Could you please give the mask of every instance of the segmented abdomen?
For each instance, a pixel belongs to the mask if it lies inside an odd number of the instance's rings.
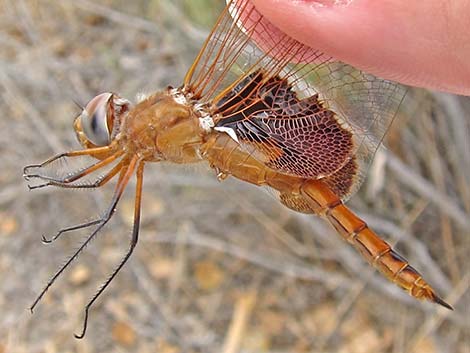
[[[390,245],[383,240],[346,206],[342,202],[329,188],[326,184],[321,181],[315,180],[308,180],[301,186],[301,193],[306,199],[309,204],[320,214],[329,221],[342,237],[356,248],[370,264],[380,271],[385,277],[407,291],[412,296],[418,299],[425,299],[439,304],[449,309],[453,308],[441,299],[417,271],[405,259],[392,249]]]

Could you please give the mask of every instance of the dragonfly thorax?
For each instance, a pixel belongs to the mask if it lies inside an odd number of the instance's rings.
[[[203,142],[203,137],[206,133],[200,126],[198,117],[189,104],[175,98],[169,90],[151,95],[132,108],[124,118],[118,144],[129,153],[140,154],[146,161],[167,161],[177,163],[190,163],[200,161],[199,149]]]

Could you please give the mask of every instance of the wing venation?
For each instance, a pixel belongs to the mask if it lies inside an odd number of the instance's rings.
[[[217,126],[232,127],[246,144],[251,142],[250,151],[255,148],[261,152],[255,155],[267,157],[261,161],[281,172],[314,178],[327,177],[340,183],[339,175],[345,177],[347,173],[355,173],[347,182],[337,188],[343,190],[349,185],[349,190],[343,199],[349,197],[359,186],[374,155],[393,119],[406,92],[405,88],[395,83],[375,77],[342,63],[333,60],[326,55],[302,44],[284,34],[260,14],[249,0],[229,0],[226,8],[186,76],[182,89],[187,95],[208,108]]]

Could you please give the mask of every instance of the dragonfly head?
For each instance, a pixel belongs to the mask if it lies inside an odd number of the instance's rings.
[[[116,94],[109,92],[105,92],[96,96],[88,102],[74,122],[74,127],[78,140],[84,148],[102,147],[110,144],[115,136],[119,133],[121,125],[121,117],[130,109],[130,102],[120,97]]]

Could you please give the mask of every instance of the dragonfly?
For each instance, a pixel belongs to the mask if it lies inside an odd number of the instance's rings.
[[[113,92],[99,93],[83,107],[73,124],[76,135],[83,148],[58,154],[39,164],[24,167],[24,179],[38,181],[32,188],[51,186],[66,188],[98,188],[117,178],[112,200],[102,216],[94,220],[61,229],[51,238],[42,237],[45,243],[53,242],[68,232],[91,227],[91,232],[78,249],[52,277],[31,306],[32,311],[55,281],[112,218],[127,184],[135,176],[135,200],[133,228],[128,249],[114,271],[84,308],[83,328],[76,338],[85,337],[90,309],[128,260],[138,243],[144,170],[148,163],[165,161],[180,164],[207,162],[220,181],[229,177],[272,190],[282,204],[294,211],[321,216],[379,272],[415,298],[430,301],[452,309],[408,262],[344,204],[358,190],[376,151],[395,116],[406,90],[403,86],[365,73],[304,45],[282,33],[260,14],[249,0],[229,0],[179,87],[173,87],[139,98],[135,104]],[[92,157],[93,163],[61,176],[52,176],[45,171],[57,161],[76,159],[84,156]],[[95,176],[106,167],[106,173]]]

